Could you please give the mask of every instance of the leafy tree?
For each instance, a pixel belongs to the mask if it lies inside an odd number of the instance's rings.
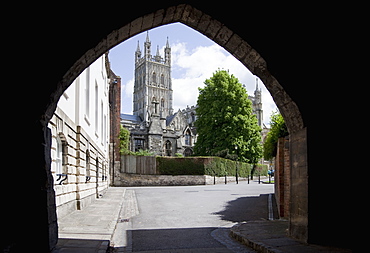
[[[125,128],[121,125],[120,128],[119,138],[120,142],[120,153],[123,154],[129,154],[130,152],[128,148],[129,146],[129,142],[130,132],[129,130]]]
[[[211,78],[205,80],[205,88],[199,88],[199,94],[197,103],[198,107],[196,110],[198,118],[196,122],[198,137],[194,148],[197,155],[218,155],[231,159],[256,164],[262,156],[261,134],[260,136],[261,129],[258,124],[256,116],[252,114],[252,104],[248,97],[246,90],[235,76],[230,74],[224,70],[217,70]]]
[[[264,144],[264,154],[263,154],[265,159],[270,160],[274,157],[276,156],[277,150],[277,146],[278,138],[287,136],[289,134],[284,120],[281,114],[277,112],[273,112],[270,118],[270,124],[271,128],[268,134],[267,135],[266,140]]]

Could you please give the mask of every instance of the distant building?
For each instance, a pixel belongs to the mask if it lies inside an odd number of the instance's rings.
[[[121,124],[130,131],[130,151],[138,151],[139,149],[148,150],[156,155],[167,156],[173,156],[178,153],[188,156],[193,154],[193,148],[197,137],[197,133],[194,124],[197,118],[196,113],[196,106],[191,106],[177,112],[173,113],[173,95],[171,75],[171,49],[167,40],[164,50],[164,59],[160,54],[158,45],[155,55],[151,55],[151,43],[149,37],[149,32],[144,43],[144,52],[142,53],[139,42],[135,54],[135,77],[133,97],[133,115],[127,114],[121,114]],[[258,82],[253,96],[249,96],[253,105],[253,113],[257,115],[258,123],[262,128],[263,121],[261,90],[258,89]]]

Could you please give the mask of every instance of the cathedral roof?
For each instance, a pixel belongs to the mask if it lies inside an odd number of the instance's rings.
[[[166,117],[166,126],[170,126],[169,125],[176,115],[177,113],[174,114]]]
[[[136,115],[126,114],[120,114],[120,116],[122,120],[126,120],[136,122],[141,122],[141,121],[140,117]]]

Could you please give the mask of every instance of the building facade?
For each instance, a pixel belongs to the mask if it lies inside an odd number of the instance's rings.
[[[54,186],[56,197],[56,204],[58,217],[62,217],[74,210],[78,210],[89,204],[93,199],[98,198],[103,191],[109,186],[109,148],[110,122],[109,103],[110,71],[108,59],[108,52],[99,58],[80,74],[63,94],[58,103],[57,108],[48,126],[51,130],[52,134],[52,139],[51,156],[52,160],[51,169],[54,180]]]

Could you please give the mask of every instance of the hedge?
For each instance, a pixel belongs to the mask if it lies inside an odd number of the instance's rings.
[[[196,157],[188,158],[181,158],[167,157],[163,157],[157,156],[156,159],[157,167],[157,171],[159,171],[159,174],[164,175],[204,175],[204,158],[194,158]]]
[[[234,161],[218,157],[188,157],[184,158],[164,157],[159,157],[159,155],[156,159],[157,165],[157,169],[161,175],[208,175],[221,177],[222,176],[236,176],[236,169],[238,169],[238,175],[241,177],[246,177],[250,175],[252,169],[252,165],[250,164],[239,162]],[[258,164],[254,172],[254,175],[267,175],[268,166]]]

